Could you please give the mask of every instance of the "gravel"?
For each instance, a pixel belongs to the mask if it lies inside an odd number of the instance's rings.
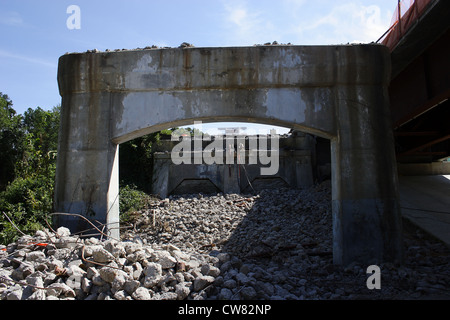
[[[293,189],[263,190],[257,194],[241,195],[236,194],[192,195],[174,196],[167,199],[152,199],[146,209],[130,214],[119,239],[100,240],[96,238],[80,238],[62,226],[54,233],[47,230],[39,231],[33,236],[23,236],[14,243],[0,247],[0,300],[202,300],[207,299],[244,300],[353,299],[411,299],[450,298],[450,256],[448,247],[404,220],[404,242],[405,260],[402,265],[387,263],[381,264],[381,289],[369,290],[366,284],[368,279],[367,266],[354,263],[346,267],[332,265],[332,252],[331,187],[329,181],[308,189],[297,190]]]

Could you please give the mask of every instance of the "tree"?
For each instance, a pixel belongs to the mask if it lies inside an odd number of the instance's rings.
[[[36,173],[50,176],[54,175],[58,142],[58,137],[60,117],[60,106],[56,106],[51,111],[46,111],[38,107],[34,109],[29,108],[24,114],[23,120],[24,140],[23,152],[21,161],[17,165],[17,174],[21,176],[30,176]]]
[[[53,194],[55,178],[59,128],[60,124],[60,106],[54,107],[51,111],[46,111],[39,107],[35,109],[30,108],[22,115],[17,115],[8,96],[0,93],[0,184],[4,183],[0,193],[0,243],[7,244],[15,240],[20,234],[9,220],[10,218],[23,233],[30,234],[46,225],[47,214],[53,211]],[[122,144],[120,153],[121,191],[120,206],[124,213],[143,205],[148,197],[143,191],[149,192],[151,187],[153,154],[162,136],[170,136],[175,129],[152,133]],[[191,129],[186,131],[193,135],[194,131]]]
[[[159,133],[152,133],[127,142],[120,145],[119,158],[119,168],[121,183],[122,186],[130,185],[134,185],[140,190],[147,192],[149,192],[151,188],[153,159],[153,155],[155,144],[158,144],[160,138]]]
[[[161,137],[166,136],[170,136],[174,129],[167,129],[159,132],[155,132],[135,139],[127,142],[120,145],[119,160],[120,183],[122,187],[129,185],[135,187],[139,190],[150,193],[151,189],[153,162],[153,154],[160,143]]]
[[[47,214],[53,211],[53,193],[54,187],[60,113],[60,107],[56,107],[49,111],[39,108],[27,110],[23,116],[18,116],[12,107],[12,103],[7,96],[2,94],[0,120],[1,129],[0,144],[1,150],[0,155],[8,161],[8,172],[10,176],[7,185],[0,194],[0,243],[6,244],[15,240],[19,233],[4,215],[6,214],[22,232],[29,234],[45,225]]]
[[[12,108],[13,104],[7,95],[0,92],[0,164],[1,162],[0,171],[0,191],[5,189],[6,185],[14,179],[15,175],[15,165],[23,151],[23,143],[24,133],[22,129],[22,116],[16,115],[16,111]]]

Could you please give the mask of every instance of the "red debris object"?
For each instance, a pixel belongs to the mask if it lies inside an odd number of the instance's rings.
[[[33,245],[44,247],[45,247],[49,244],[45,243],[40,243],[32,242],[27,244],[28,246]]]

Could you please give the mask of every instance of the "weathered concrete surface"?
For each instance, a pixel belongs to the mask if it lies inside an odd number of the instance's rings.
[[[265,135],[258,148],[258,135],[221,135],[212,137],[199,135],[183,144],[188,150],[186,159],[188,163],[176,164],[171,160],[171,153],[181,141],[160,140],[153,156],[153,170],[152,193],[157,194],[164,198],[171,194],[192,193],[215,193],[219,192],[230,193],[247,193],[265,188],[278,188],[282,187],[301,188],[307,188],[312,186],[314,182],[313,166],[317,168],[317,164],[313,163],[316,157],[316,137],[302,132],[296,131],[288,135],[275,135],[279,149],[274,145],[276,153],[263,164],[260,158],[262,152],[265,156],[272,149],[271,138]],[[218,157],[214,163],[208,165],[202,158],[206,150],[211,149],[212,144],[216,153],[223,155]],[[261,172],[261,168],[272,167],[277,172],[269,177]],[[233,149],[233,155],[227,158],[227,146]],[[323,177],[317,175],[316,179]]]
[[[221,121],[255,122],[286,126],[331,139],[332,143],[333,212],[334,220],[334,261],[340,265],[356,261],[366,263],[401,259],[400,218],[398,203],[398,185],[388,104],[387,88],[390,78],[390,57],[387,48],[379,45],[360,45],[356,46],[271,46],[212,48],[183,48],[96,53],[71,54],[60,57],[58,78],[62,100],[62,122],[59,146],[55,199],[56,211],[79,213],[107,224],[112,236],[118,236],[118,186],[117,145],[138,136],[170,127],[192,124],[193,120],[208,122]],[[81,229],[80,220],[60,216],[59,224],[66,225],[73,229]]]
[[[248,157],[245,159],[243,164],[238,164],[236,159],[233,164],[215,164],[208,165],[204,163],[200,164],[172,164],[170,153],[154,153],[154,160],[152,193],[157,194],[164,198],[173,193],[194,193],[203,192],[201,186],[203,185],[212,193],[216,192],[231,193],[240,193],[245,192],[250,193],[256,188],[261,188],[260,184],[265,180],[268,188],[278,185],[295,188],[304,188],[313,186],[313,176],[310,150],[284,150],[279,153],[279,170],[275,175],[267,176],[260,175],[261,164],[249,164]],[[176,191],[180,187],[187,183],[193,187],[198,186],[198,188],[193,189],[183,188],[186,192]],[[274,183],[275,178],[280,182],[277,184]],[[256,179],[257,186],[252,186]],[[197,179],[198,183],[194,183]]]

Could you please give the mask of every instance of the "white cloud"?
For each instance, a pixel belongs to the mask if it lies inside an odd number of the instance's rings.
[[[226,41],[233,45],[251,45],[259,43],[271,41],[274,36],[274,28],[273,23],[263,17],[263,12],[255,9],[254,7],[250,8],[246,2],[238,1],[223,1],[225,11],[224,16],[224,21],[226,32]]]
[[[245,4],[241,3],[234,3],[227,2],[225,5],[226,17],[226,21],[231,29],[235,30],[236,33],[240,35],[240,37],[244,38],[251,34],[254,29],[261,23],[258,17],[259,15],[257,12],[249,13],[249,11]]]
[[[248,28],[249,25],[248,20],[248,15],[247,10],[241,7],[237,8],[232,8],[228,6],[226,8],[229,14],[229,20],[236,25],[241,28],[249,29]]]
[[[346,3],[334,6],[329,13],[306,25],[303,23],[299,25],[297,30],[304,35],[314,35],[319,41],[326,42],[322,44],[354,43],[366,43],[376,41],[384,32],[389,26],[391,13],[382,14],[381,9],[375,5],[366,6],[353,2]]]
[[[392,12],[382,9],[377,5],[364,3],[358,0],[336,1],[328,1],[284,0],[280,1],[275,5],[269,2],[262,2],[227,0],[222,0],[224,10],[223,21],[225,29],[224,38],[224,45],[246,45],[261,44],[275,40],[280,43],[309,44],[325,45],[330,44],[353,43],[368,43],[376,40],[389,28]]]
[[[299,17],[298,13],[301,13],[303,8],[307,3],[307,0],[282,0],[280,2],[286,12],[290,15],[294,17]]]
[[[6,25],[9,26],[22,26],[24,23],[23,19],[19,13],[15,12],[0,12],[0,24]]]
[[[38,65],[51,68],[57,68],[57,64],[33,57],[26,56],[12,53],[7,51],[1,50],[0,51],[0,58],[12,59],[21,61],[27,63]]]

